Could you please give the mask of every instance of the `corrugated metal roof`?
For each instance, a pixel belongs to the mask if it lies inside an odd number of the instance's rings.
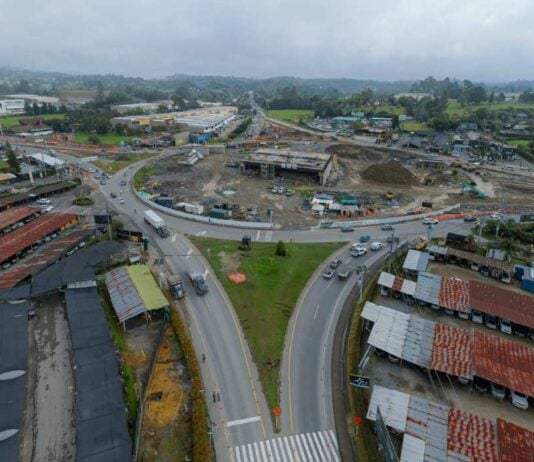
[[[428,247],[428,252],[429,254],[446,255],[447,253],[448,248],[434,245],[432,245]]]
[[[470,461],[477,462],[499,462],[497,447],[496,425],[492,421],[463,411],[459,409],[451,408],[448,413],[448,451],[468,457]]]
[[[403,441],[400,462],[425,462],[425,441],[410,435],[405,435]]]
[[[416,289],[417,285],[416,282],[405,279],[404,278],[402,286],[400,292],[413,297],[415,294]]]
[[[396,276],[390,273],[386,272],[381,272],[381,273],[378,280],[378,285],[389,288],[392,288],[394,283],[395,279]]]
[[[443,277],[442,279],[439,297],[439,306],[461,312],[468,312],[470,300],[469,298],[470,286],[469,282],[456,278]]]
[[[168,302],[155,280],[147,265],[133,265],[126,267],[126,269],[138,292],[144,304],[146,310],[156,310],[168,306]]]
[[[534,328],[534,297],[529,295],[525,295],[480,282],[476,281],[470,281],[470,300],[471,308],[506,319],[516,323],[530,328]]]
[[[491,381],[518,392],[534,397],[534,349],[524,344],[507,340],[475,329],[473,345],[473,370],[475,375]]]
[[[433,347],[434,331],[435,322],[411,315],[406,335],[406,340],[403,349],[401,358],[411,363],[422,367],[429,368],[431,363]]]
[[[500,458],[501,462],[534,462],[534,432],[533,432],[501,419],[497,419],[497,435]]]
[[[472,262],[476,263],[483,266],[494,268],[501,270],[505,270],[511,272],[513,271],[513,264],[494,259],[481,256],[477,254],[449,247],[447,250],[447,255],[452,256]]]
[[[442,462],[447,462],[447,439],[448,417],[448,407],[416,396],[411,396],[408,409],[408,413],[406,427],[406,434],[416,437],[425,441],[425,461]]]
[[[407,255],[403,264],[403,269],[411,271],[425,271],[428,265],[429,254],[425,252],[417,251],[419,250],[410,249]]]
[[[434,338],[431,367],[432,369],[456,376],[468,378],[472,378],[472,330],[466,330],[439,323],[436,323],[434,331]]]
[[[7,227],[13,224],[17,223],[34,214],[38,215],[41,211],[40,209],[32,207],[21,207],[17,208],[8,209],[0,214],[0,231]]]
[[[42,270],[55,261],[64,253],[94,232],[90,230],[76,230],[69,234],[63,234],[59,237],[34,253],[29,257],[20,262],[13,268],[3,273],[0,279],[0,289],[10,288],[14,287],[22,280],[29,276],[37,273]]]
[[[48,213],[37,218],[26,225],[4,236],[0,240],[0,263],[13,257],[17,254],[33,244],[38,240],[54,232],[68,224],[73,222],[78,219],[78,215],[69,213]]]
[[[410,315],[383,307],[375,323],[368,339],[369,344],[397,357],[401,358],[406,337]]]
[[[431,273],[424,272],[420,272],[418,276],[414,297],[419,300],[429,303],[433,305],[439,305],[439,297],[442,277]]]
[[[367,301],[365,304],[361,314],[362,318],[372,322],[376,322],[382,311],[383,310],[391,315],[392,312],[397,311],[390,308]]]
[[[123,322],[140,314],[145,311],[145,307],[125,267],[121,267],[106,273],[106,284],[114,310],[120,322]]]
[[[367,419],[374,421],[376,420],[377,408],[380,407],[380,411],[387,426],[402,432],[404,432],[406,427],[406,422],[410,395],[405,393],[375,385],[373,388],[372,394],[367,413]]]

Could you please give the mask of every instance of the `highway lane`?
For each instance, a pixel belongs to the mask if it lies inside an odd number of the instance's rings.
[[[127,171],[125,177],[120,174],[115,175],[102,189],[108,197],[111,192],[115,192],[120,196],[112,201],[121,214],[127,215],[148,237],[151,245],[157,245],[173,272],[186,276],[187,271],[208,272],[207,280],[210,291],[204,296],[197,296],[190,283],[186,281],[188,312],[194,345],[201,364],[206,393],[211,418],[214,423],[213,434],[219,460],[225,460],[228,454],[228,447],[268,438],[272,435],[272,427],[266,403],[259,384],[258,375],[232,305],[219,282],[209,273],[209,265],[192,245],[172,223],[167,223],[171,236],[167,238],[160,238],[143,219],[143,207],[139,207],[137,200],[127,187],[119,187],[122,179],[130,180],[132,171]],[[215,391],[220,393],[221,401],[213,404],[212,394]],[[206,353],[206,363],[202,365],[201,356]],[[125,204],[118,204],[120,197],[124,198]],[[122,188],[123,194],[118,193]]]

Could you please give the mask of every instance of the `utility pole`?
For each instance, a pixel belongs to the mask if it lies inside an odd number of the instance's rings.
[[[109,209],[107,199],[106,202],[106,214],[108,226],[109,239],[112,240],[112,233],[111,222],[111,218],[109,213]]]
[[[391,273],[392,260],[393,252],[393,246],[395,237],[394,236],[394,230],[393,228],[391,235],[390,249],[389,256],[389,263],[388,272]]]

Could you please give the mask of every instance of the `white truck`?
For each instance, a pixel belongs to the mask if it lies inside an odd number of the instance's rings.
[[[169,232],[166,227],[165,221],[158,214],[151,210],[146,210],[144,213],[144,218],[145,222],[152,226],[161,237],[169,237]]]

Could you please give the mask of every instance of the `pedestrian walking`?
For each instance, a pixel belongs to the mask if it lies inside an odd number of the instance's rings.
[[[217,395],[215,391],[213,393],[213,401],[215,404],[217,397]]]
[[[202,362],[205,363],[206,355],[204,354],[202,354]]]

